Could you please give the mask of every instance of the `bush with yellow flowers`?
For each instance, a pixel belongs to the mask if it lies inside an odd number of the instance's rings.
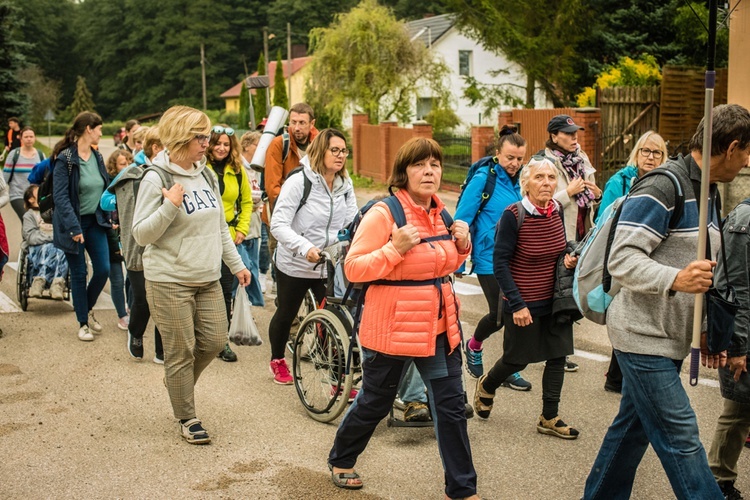
[[[637,87],[658,85],[662,80],[661,69],[653,56],[645,54],[636,59],[628,57],[620,58],[617,64],[608,68],[599,74],[593,86],[585,88],[583,92],[575,96],[579,107],[596,106],[596,89],[602,89],[610,87],[636,86]]]

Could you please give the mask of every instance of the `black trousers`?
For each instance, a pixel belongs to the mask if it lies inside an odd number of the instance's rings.
[[[473,336],[477,341],[482,342],[488,338],[494,333],[500,330],[503,326],[502,316],[498,317],[498,313],[500,294],[500,289],[499,284],[494,275],[476,275],[489,307],[489,311],[478,323]]]
[[[127,270],[127,274],[131,285],[132,296],[133,298],[130,314],[129,332],[136,338],[143,338],[148,323],[151,316],[149,307],[146,296],[144,272]],[[164,359],[162,340],[157,326],[156,325],[154,330],[155,342],[155,350],[156,354],[160,359]]]
[[[274,266],[276,276],[278,305],[269,325],[269,339],[271,346],[271,359],[283,359],[286,344],[289,339],[291,326],[303,301],[307,290],[311,289],[318,303],[324,298],[326,291],[326,283],[324,279],[314,278],[297,278],[283,273]]]
[[[334,443],[329,455],[329,464],[342,468],[352,468],[367,445],[379,422],[388,415],[394,401],[402,372],[407,361],[413,360],[426,386],[436,435],[445,475],[445,494],[451,498],[464,498],[476,494],[476,473],[473,464],[466,422],[464,392],[462,381],[462,359],[460,349],[456,348],[451,354],[445,333],[437,337],[436,354],[430,357],[411,357],[392,356],[365,349],[363,357],[363,375],[362,386],[356,398],[339,426]]]

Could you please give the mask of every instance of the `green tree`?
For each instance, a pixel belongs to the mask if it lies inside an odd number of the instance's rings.
[[[250,122],[249,97],[249,91],[246,86],[243,79],[243,83],[240,88],[239,109],[238,117],[239,127],[243,129],[250,127]]]
[[[267,115],[267,100],[266,96],[269,89],[255,89],[255,94],[253,97],[253,103],[256,123],[260,123]],[[265,58],[262,52],[258,60],[257,73],[259,76],[266,75]]]
[[[82,76],[78,76],[77,81],[76,88],[73,96],[73,100],[70,105],[69,109],[73,117],[84,111],[88,111],[95,112],[95,107],[92,95],[86,85],[86,79]]]
[[[283,62],[280,49],[277,53],[276,67],[274,81],[273,104],[275,106],[279,106],[285,109],[289,109],[290,105],[289,103],[285,78],[284,80]]]
[[[574,62],[578,56],[576,45],[588,35],[590,11],[587,0],[561,0],[557,2],[542,0],[529,0],[522,2],[498,2],[494,0],[450,0],[451,6],[457,14],[457,22],[487,50],[505,54],[510,61],[519,64],[526,74],[526,107],[534,107],[537,83],[557,107],[571,101],[577,90]]]
[[[30,65],[19,72],[19,78],[23,83],[24,93],[28,96],[30,101],[29,116],[31,123],[37,124],[42,122],[47,111],[57,111],[61,94],[60,83],[49,79],[43,73],[40,68],[35,65]]]
[[[19,79],[19,70],[25,65],[25,59],[23,55],[24,44],[13,37],[14,29],[23,24],[19,9],[6,0],[0,0],[0,109],[5,118],[12,116],[23,116],[28,108],[28,100],[22,91],[22,85]]]
[[[403,122],[409,121],[413,113],[412,109],[417,95],[431,95],[436,103],[449,93],[446,79],[449,70],[444,63],[435,59],[425,46],[418,41],[412,42],[404,23],[397,21],[389,9],[378,4],[376,0],[364,0],[347,14],[338,14],[330,27],[313,29],[310,34],[311,44],[314,51],[311,72],[316,77],[309,80],[306,92],[306,99],[318,113],[321,109],[333,116],[340,116],[347,106],[352,105],[359,111],[367,113],[370,123],[396,118]]]

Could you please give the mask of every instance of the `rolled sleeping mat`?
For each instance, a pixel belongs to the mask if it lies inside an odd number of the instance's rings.
[[[269,115],[266,124],[251,162],[251,168],[257,171],[263,171],[265,164],[267,150],[271,142],[278,134],[286,122],[289,114],[287,110],[278,106],[273,106]]]

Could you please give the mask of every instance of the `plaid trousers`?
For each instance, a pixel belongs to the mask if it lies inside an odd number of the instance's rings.
[[[155,282],[146,280],[146,294],[152,317],[163,339],[164,353],[165,381],[175,417],[182,420],[196,417],[194,398],[194,387],[200,375],[223,348],[228,339],[228,324],[220,281],[215,281],[203,286],[189,286],[177,283],[165,282]]]

